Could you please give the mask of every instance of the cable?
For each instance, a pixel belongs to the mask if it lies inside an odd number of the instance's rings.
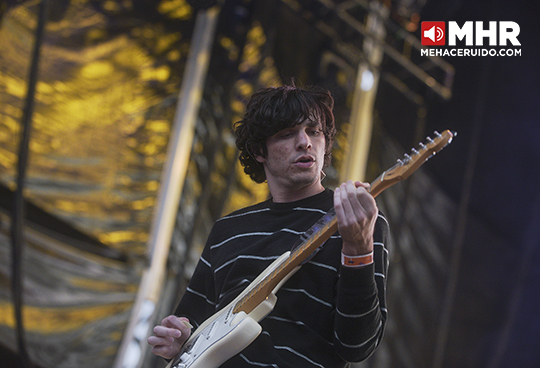
[[[23,367],[33,367],[26,348],[22,315],[22,298],[23,294],[22,275],[22,252],[24,243],[23,234],[25,213],[23,192],[28,160],[30,131],[33,112],[34,98],[37,80],[39,61],[39,56],[42,43],[47,14],[48,0],[42,0],[38,6],[38,22],[35,37],[35,42],[32,54],[27,92],[22,121],[21,138],[19,149],[16,178],[16,187],[12,212],[11,230],[12,250],[12,289],[16,327],[17,343],[20,357]]]

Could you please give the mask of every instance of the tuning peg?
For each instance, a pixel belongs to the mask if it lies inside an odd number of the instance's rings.
[[[425,150],[427,147],[421,142],[420,141],[419,146],[421,150]]]
[[[412,148],[411,151],[413,154],[413,155],[417,155],[419,153],[418,150],[417,150],[414,148]]]
[[[441,137],[441,135],[438,131],[434,131],[434,135],[437,137]]]

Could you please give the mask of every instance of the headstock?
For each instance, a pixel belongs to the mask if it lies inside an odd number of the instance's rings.
[[[374,198],[384,190],[396,183],[407,178],[425,162],[451,142],[456,133],[453,133],[446,129],[443,133],[434,132],[434,138],[427,137],[425,143],[420,143],[418,150],[414,148],[411,150],[411,154],[405,154],[403,159],[398,159],[397,164],[384,172],[372,183],[370,192]]]

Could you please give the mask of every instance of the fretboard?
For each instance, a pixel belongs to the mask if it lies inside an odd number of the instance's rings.
[[[249,313],[263,301],[274,289],[279,283],[283,279],[306,259],[337,231],[337,220],[334,208],[332,208],[324,215],[308,230],[301,236],[301,242],[284,262],[272,272],[264,278],[247,293],[236,305],[233,311],[236,313],[243,311]]]

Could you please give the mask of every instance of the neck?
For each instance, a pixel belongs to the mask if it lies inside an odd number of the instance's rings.
[[[278,203],[285,203],[297,201],[302,199],[307,198],[320,193],[325,190],[323,186],[319,180],[318,180],[310,184],[297,188],[287,188],[279,187],[277,188],[270,183],[268,183],[270,193],[272,197],[273,202]]]

